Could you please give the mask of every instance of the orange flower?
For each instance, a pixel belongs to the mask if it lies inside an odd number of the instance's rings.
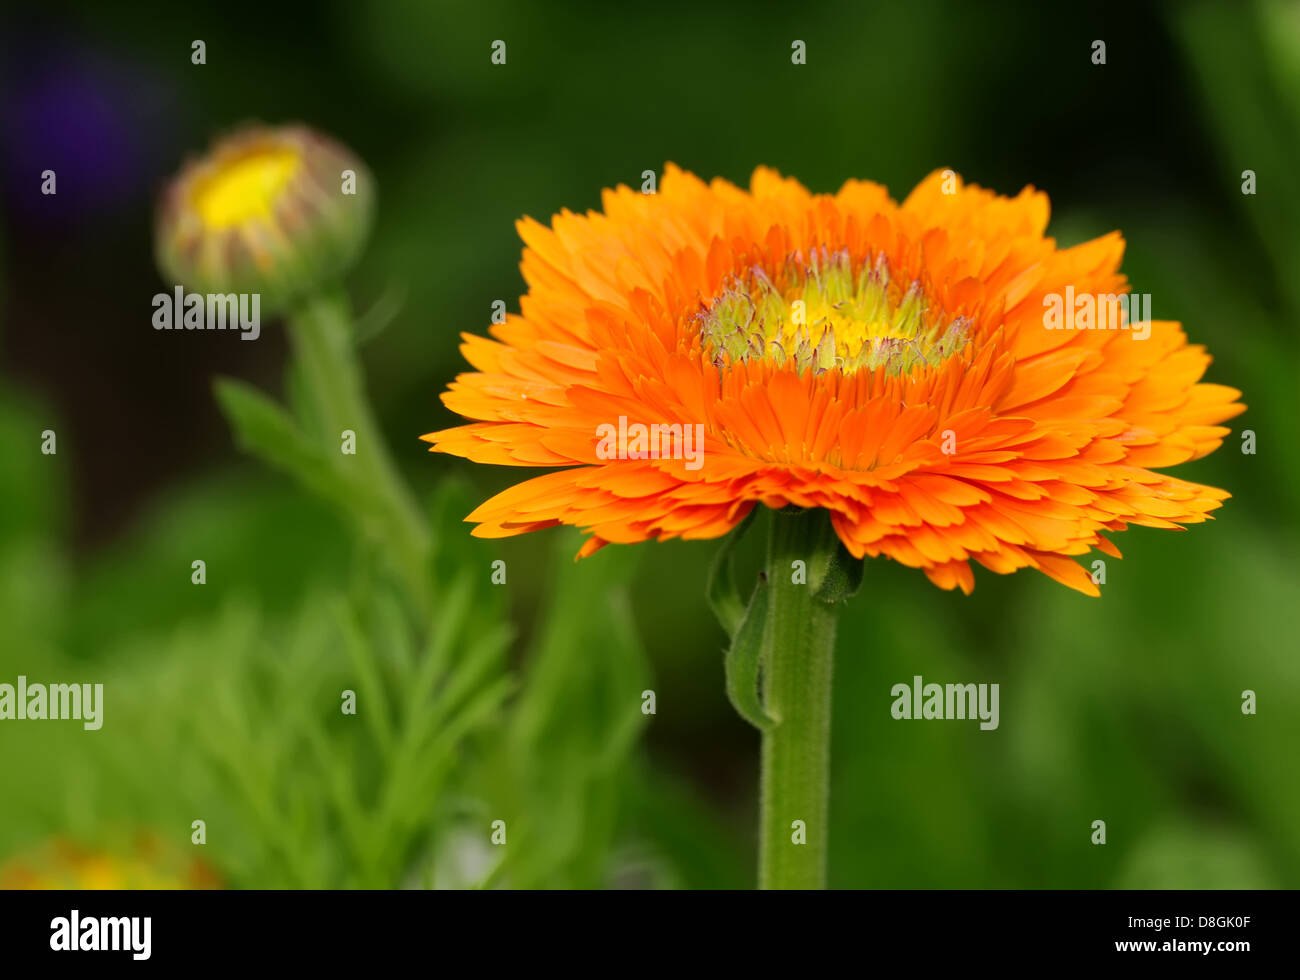
[[[1173,322],[1132,322],[1115,315],[1114,299],[1128,293],[1118,232],[1063,250],[1047,237],[1048,198],[1030,187],[1010,199],[935,172],[899,206],[880,185],[851,180],[835,195],[817,195],[763,167],[754,172],[749,193],[721,179],[708,184],[670,165],[657,195],[621,188],[603,193],[604,213],[560,213],[548,228],[528,218],[519,223],[527,291],[518,314],[491,328],[492,340],[464,334],[463,354],[478,371],[460,375],[443,396],[446,406],[473,422],[424,436],[434,450],[488,463],[565,468],[515,485],[469,514],[479,536],[500,537],[567,523],[591,533],[580,556],[611,542],[718,537],[736,526],[756,504],[828,509],[839,538],[855,557],[882,555],[920,569],[941,588],[973,589],[971,559],[1000,574],[1030,566],[1085,594],[1099,592],[1075,557],[1095,548],[1120,556],[1102,532],[1138,525],[1167,528],[1204,521],[1228,493],[1154,472],[1214,451],[1229,430],[1219,424],[1245,410],[1235,389],[1199,382],[1211,358]],[[1096,300],[1094,319],[1061,322],[1062,303]]]

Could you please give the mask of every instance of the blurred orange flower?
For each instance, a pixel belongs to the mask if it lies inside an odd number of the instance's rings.
[[[50,842],[24,856],[13,859],[0,867],[0,890],[142,890],[212,889],[220,887],[219,878],[205,863],[196,859],[186,859],[163,846],[152,835],[143,835],[125,852],[88,848],[62,838]]]

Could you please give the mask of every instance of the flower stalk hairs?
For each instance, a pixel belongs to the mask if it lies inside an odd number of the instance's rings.
[[[433,449],[479,462],[553,469],[501,492],[468,515],[479,537],[502,537],[559,525],[574,525],[588,533],[580,558],[612,543],[726,536],[763,507],[771,511],[764,573],[745,589],[737,587],[728,537],[710,576],[709,599],[732,640],[726,658],[728,692],[738,711],[762,730],[759,884],[773,888],[821,887],[825,875],[831,680],[837,606],[857,590],[866,557],[886,557],[921,570],[937,587],[972,591],[975,563],[999,574],[1030,568],[1088,596],[1100,594],[1078,558],[1094,550],[1120,557],[1105,533],[1136,525],[1171,529],[1206,520],[1229,494],[1160,472],[1213,451],[1229,431],[1220,424],[1245,410],[1233,388],[1200,382],[1211,357],[1173,322],[1131,319],[1118,232],[1064,250],[1046,235],[1048,200],[1031,188],[1010,199],[935,172],[899,204],[878,184],[852,180],[833,195],[812,194],[795,181],[760,167],[746,191],[720,179],[707,183],[670,165],[657,195],[621,188],[604,192],[603,211],[519,222],[527,294],[489,339],[464,334],[463,354],[475,370],[459,376],[442,398],[469,423],[424,436]]]

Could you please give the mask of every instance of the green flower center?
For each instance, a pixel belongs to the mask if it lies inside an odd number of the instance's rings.
[[[950,317],[931,304],[919,282],[905,284],[892,281],[887,260],[883,255],[855,270],[847,250],[830,251],[824,248],[788,257],[779,269],[768,270],[755,266],[731,279],[697,316],[701,338],[719,366],[760,357],[820,373],[836,368],[847,374],[864,368],[902,375],[920,365],[935,365],[965,347],[969,340],[971,323],[967,317]]]

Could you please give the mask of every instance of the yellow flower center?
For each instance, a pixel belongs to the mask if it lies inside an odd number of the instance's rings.
[[[220,230],[235,226],[253,218],[270,218],[276,199],[301,166],[301,159],[295,150],[282,147],[266,147],[249,150],[219,164],[214,171],[196,180],[191,197],[192,203],[204,224],[213,229]]]
[[[701,336],[718,365],[761,357],[821,372],[836,368],[848,373],[863,368],[901,374],[919,365],[933,365],[962,349],[968,343],[970,323],[965,317],[950,318],[931,308],[923,289],[916,281],[907,287],[891,282],[887,260],[882,257],[855,270],[846,250],[832,252],[822,247],[806,257],[797,254],[788,258],[781,268],[770,272],[756,266],[734,278],[697,316]]]

